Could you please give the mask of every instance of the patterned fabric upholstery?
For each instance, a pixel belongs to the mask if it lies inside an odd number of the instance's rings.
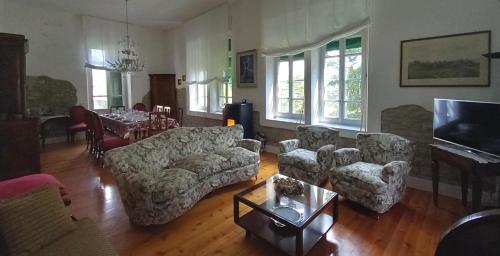
[[[305,181],[312,184],[319,185],[323,183],[328,177],[328,172],[334,165],[334,157],[335,145],[339,132],[333,129],[320,126],[302,125],[297,127],[297,133],[298,139],[285,140],[280,142],[280,152],[278,159],[279,172],[284,175]]]
[[[345,197],[379,213],[383,213],[387,211],[403,197],[406,187],[405,178],[410,172],[415,149],[415,145],[408,140],[396,135],[385,133],[365,133],[357,135],[357,149],[351,148],[347,148],[336,150],[334,154],[336,166],[331,173],[331,180],[333,190]]]
[[[105,153],[104,163],[111,166],[111,170],[117,182],[121,197],[130,220],[135,224],[142,225],[163,224],[175,219],[187,211],[204,196],[217,188],[248,179],[258,174],[260,162],[260,142],[255,140],[243,139],[243,127],[239,125],[227,127],[184,127],[169,130],[125,147],[111,150]]]

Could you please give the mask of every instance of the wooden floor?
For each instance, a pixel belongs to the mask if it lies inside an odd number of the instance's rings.
[[[79,144],[48,145],[42,156],[42,164],[44,172],[53,174],[67,186],[72,202],[70,210],[78,218],[89,217],[95,220],[108,237],[117,251],[123,255],[282,255],[264,242],[255,238],[246,239],[244,230],[233,223],[233,210],[232,195],[254,184],[255,180],[244,182],[221,189],[208,195],[184,215],[168,224],[154,227],[138,227],[130,224],[123,208],[117,188],[109,171],[98,166],[88,158],[84,145]],[[404,199],[378,220],[370,212],[347,201],[341,200],[339,221],[327,235],[326,239],[321,240],[308,255],[433,255],[437,243],[442,232],[455,221],[465,214],[458,200],[445,197],[440,197],[440,207],[434,207],[431,193],[409,188]],[[276,155],[266,153],[262,155],[262,162],[258,182],[278,172]]]

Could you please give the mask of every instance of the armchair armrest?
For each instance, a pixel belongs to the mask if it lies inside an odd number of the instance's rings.
[[[287,153],[292,151],[298,149],[299,145],[299,140],[297,139],[291,139],[289,140],[280,141],[279,143],[280,149],[280,153]]]
[[[410,166],[407,162],[403,161],[392,161],[384,166],[380,174],[380,178],[385,182],[390,184],[394,184],[404,180],[405,176],[409,174],[410,170]]]
[[[238,141],[237,140],[236,146],[244,148],[256,153],[259,153],[260,151],[261,146],[261,142],[256,140],[250,139],[243,139]]]
[[[361,161],[361,151],[355,148],[341,148],[343,149],[336,150],[334,153],[335,162],[337,166],[344,166],[348,165]]]
[[[336,149],[336,145],[326,145],[318,149],[317,154],[317,160],[322,170],[329,170],[335,166],[335,160],[334,153]]]

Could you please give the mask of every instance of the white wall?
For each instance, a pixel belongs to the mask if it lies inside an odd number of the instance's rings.
[[[380,116],[382,110],[404,104],[418,104],[432,111],[433,97],[494,101],[500,101],[500,60],[491,60],[491,86],[486,88],[399,88],[400,41],[410,39],[486,30],[491,30],[492,40],[492,51],[500,51],[500,2],[496,0],[438,0],[385,0],[383,1],[373,1],[371,5],[371,25],[369,33],[369,100],[368,127],[370,131],[380,131]]]
[[[29,40],[29,52],[27,57],[27,75],[45,75],[53,78],[66,80],[71,82],[77,90],[78,103],[87,106],[87,88],[84,64],[85,56],[82,19],[80,15],[72,13],[53,10],[11,1],[0,0],[0,32],[22,34]],[[167,56],[168,42],[167,33],[161,30],[146,28],[142,27],[139,31],[138,36],[139,47],[143,50],[144,56],[140,56],[146,61],[145,71],[134,75],[132,85],[132,102],[142,101],[142,97],[149,91],[149,73],[169,73],[174,72],[173,62],[169,60],[170,56]],[[2,13],[1,5],[5,6]]]

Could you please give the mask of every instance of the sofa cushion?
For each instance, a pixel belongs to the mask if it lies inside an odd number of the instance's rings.
[[[316,152],[305,149],[300,148],[290,152],[281,154],[277,157],[280,165],[290,165],[305,171],[316,172],[320,171],[319,165],[317,161],[317,157]]]
[[[222,169],[225,170],[233,169],[249,165],[254,164],[260,161],[260,157],[259,153],[253,152],[244,148],[240,147],[232,147],[234,148],[229,148],[217,151],[216,154],[224,158],[222,165]]]
[[[11,255],[29,255],[52,242],[56,240],[60,237],[76,229],[76,225],[71,219],[69,212],[65,207],[57,189],[50,187],[45,187],[19,198],[13,199],[0,205],[0,232],[6,243]]]
[[[203,179],[215,173],[222,171],[223,169],[222,165],[226,160],[225,158],[217,154],[211,153],[203,153],[201,154],[196,154],[188,156],[174,162],[172,166],[174,168],[179,168],[187,170],[197,174],[199,179]]]
[[[350,165],[340,167],[336,168],[332,178],[336,182],[344,182],[349,184],[354,187],[363,188],[363,190],[368,191],[374,193],[380,192],[381,189],[386,189],[384,188],[388,185],[380,178],[380,174],[384,166],[376,164],[363,162],[357,162]]]
[[[101,232],[93,221],[87,218],[83,218],[76,222],[77,227],[74,231],[67,234],[38,251],[32,256],[51,256],[55,255],[76,256],[109,256],[118,255],[113,248],[102,232]]]

